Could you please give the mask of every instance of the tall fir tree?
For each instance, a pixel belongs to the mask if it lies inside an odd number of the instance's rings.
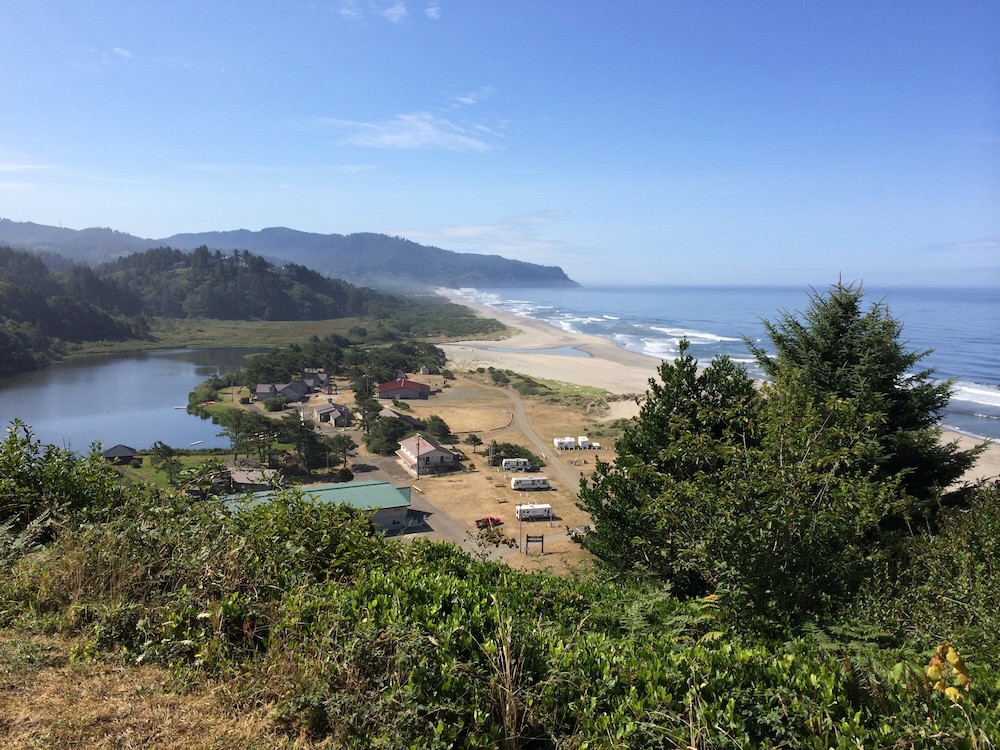
[[[883,479],[901,474],[904,490],[921,502],[933,501],[972,467],[983,447],[962,450],[956,441],[942,442],[939,421],[952,392],[952,381],[934,379],[934,368],[920,369],[919,364],[931,351],[910,352],[901,339],[902,323],[891,315],[887,304],[880,300],[864,310],[862,286],[838,282],[825,293],[813,293],[808,308],[801,316],[784,311],[775,322],[763,321],[776,354],[771,356],[762,347],[748,340],[746,345],[779,392],[784,388],[804,389],[817,404],[830,398],[843,399],[878,422],[878,449],[870,457],[870,470]]]

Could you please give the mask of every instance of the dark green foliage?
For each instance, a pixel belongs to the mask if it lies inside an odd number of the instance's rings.
[[[938,423],[951,394],[951,383],[932,381],[934,369],[918,369],[918,364],[929,352],[909,352],[901,339],[902,323],[890,315],[888,305],[880,300],[864,311],[862,287],[839,283],[823,294],[814,293],[809,307],[800,317],[785,311],[775,323],[764,320],[770,340],[777,353],[772,357],[752,342],[746,342],[765,373],[780,389],[794,379],[794,388],[803,390],[818,404],[832,398],[852,403],[860,413],[882,417],[878,432],[878,450],[869,455],[866,467],[883,479],[901,475],[906,492],[925,503],[950,486],[971,467],[980,450],[960,451],[957,442],[943,443]]]
[[[269,398],[264,401],[264,407],[267,412],[275,412],[282,411],[288,403],[287,398],[279,396],[280,397]]]
[[[964,506],[944,509],[936,516],[937,533],[918,535],[905,539],[892,559],[886,562],[868,586],[858,610],[860,616],[895,631],[901,620],[910,622],[910,627],[930,640],[945,632],[962,652],[985,662],[1000,664],[1000,482],[995,480],[972,490]]]
[[[503,326],[495,320],[480,318],[470,309],[433,296],[405,298],[394,297],[323,276],[294,263],[280,269],[245,251],[226,256],[203,247],[189,253],[164,247],[118,259],[95,270],[81,265],[59,275],[51,273],[36,256],[0,247],[0,348],[6,355],[0,363],[0,377],[41,367],[64,355],[64,342],[115,341],[149,337],[152,317],[202,317],[227,320],[317,320],[360,316],[376,322],[370,328],[355,326],[350,330],[358,343],[400,343],[372,363],[377,371],[392,375],[392,360],[405,359],[438,373],[445,357],[429,350],[414,351],[413,337],[449,337],[479,335],[502,330]],[[312,367],[325,367],[330,374],[340,373],[342,349],[351,343],[343,337],[331,336],[321,342],[318,338],[300,350]],[[280,372],[290,373],[302,369],[286,363],[255,374],[257,383],[280,381]]]
[[[182,468],[182,464],[176,450],[170,446],[160,441],[155,441],[150,452],[150,461],[154,468],[161,470],[167,475],[168,481],[171,485],[176,484]]]
[[[651,576],[669,583],[677,594],[691,596],[715,592],[736,620],[762,628],[784,628],[804,618],[831,614],[850,601],[893,542],[880,526],[904,507],[905,497],[891,479],[874,480],[865,461],[876,448],[874,420],[843,400],[815,404],[803,390],[769,388],[760,393],[742,368],[725,359],[717,359],[701,372],[683,344],[678,360],[660,365],[661,384],[653,381],[639,417],[618,441],[616,464],[599,463],[591,481],[582,484],[580,506],[591,514],[595,526],[580,541],[614,571]]]
[[[986,747],[999,726],[994,664],[966,655],[972,683],[959,708],[921,681],[931,641],[891,652],[882,641],[850,648],[849,656],[828,637],[754,643],[728,630],[712,600],[683,603],[653,588],[521,573],[473,558],[452,545],[416,541],[406,546],[371,534],[369,524],[350,512],[316,505],[294,492],[279,493],[272,502],[227,512],[212,500],[197,502],[173,493],[149,495],[132,488],[95,524],[93,514],[69,511],[45,554],[22,557],[0,581],[0,619],[29,627],[42,614],[81,642],[80,655],[107,648],[116,658],[172,665],[175,679],[212,677],[242,710],[267,710],[285,725],[291,737],[306,734],[337,747],[615,747],[648,748],[705,747]],[[887,669],[868,658],[876,649]]]
[[[46,366],[64,353],[64,342],[79,343],[87,341],[108,340],[119,341],[146,335],[149,325],[130,302],[129,294],[114,284],[100,282],[89,269],[74,269],[60,276],[49,272],[39,259],[32,255],[0,247],[0,351],[5,352],[0,367],[0,377]]]
[[[330,279],[294,263],[278,270],[261,257],[238,251],[226,256],[202,246],[190,253],[168,248],[159,248],[123,257],[99,267],[97,273],[132,291],[148,315],[163,317],[201,317],[228,320],[314,320],[364,315],[369,312],[369,305],[381,299],[381,294],[355,287],[342,281]]]
[[[424,421],[425,427],[425,431],[432,437],[440,442],[454,442],[455,438],[452,434],[451,429],[448,425],[440,416],[432,414]]]
[[[400,420],[393,418],[384,418],[376,416],[369,432],[365,435],[364,442],[367,449],[373,453],[381,455],[392,455],[399,447],[399,441],[404,438],[410,430],[409,426]]]
[[[860,291],[838,284],[826,295],[816,295],[803,323],[787,314],[778,326],[767,324],[778,353],[773,359],[751,346],[772,380],[759,391],[742,369],[721,358],[700,373],[684,342],[678,360],[660,367],[660,383],[653,381],[639,417],[618,439],[616,464],[599,463],[591,482],[582,484],[580,506],[591,514],[595,526],[580,540],[611,569],[668,581],[676,593],[689,596],[715,592],[737,620],[766,629],[784,628],[807,619],[833,616],[856,601],[862,586],[883,574],[892,586],[906,548],[907,521],[932,510],[937,493],[970,466],[978,452],[939,444],[938,415],[948,398],[949,385],[930,382],[930,371],[910,372],[923,355],[907,353],[899,342],[900,326],[880,303],[863,315]]]
[[[462,442],[473,447],[473,452],[476,453],[478,446],[482,445],[483,443],[482,439],[477,435],[471,432]]]
[[[75,515],[97,520],[115,508],[126,493],[117,471],[101,457],[98,447],[82,457],[48,444],[44,446],[34,438],[28,426],[16,419],[7,429],[5,438],[0,445],[0,524],[13,523],[12,530],[19,531],[36,519],[47,515],[55,524]]]
[[[234,460],[241,454],[255,456],[261,464],[265,464],[269,453],[278,436],[278,426],[275,421],[258,412],[241,409],[227,409],[220,412],[213,418],[222,428],[220,435],[230,438]]]
[[[503,371],[490,368],[489,374],[493,382],[498,385],[505,385],[509,384],[510,380],[509,376]]]

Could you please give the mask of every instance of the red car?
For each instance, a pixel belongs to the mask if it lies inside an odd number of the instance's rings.
[[[502,525],[503,522],[500,518],[492,516],[486,516],[476,521],[477,528],[483,529]]]

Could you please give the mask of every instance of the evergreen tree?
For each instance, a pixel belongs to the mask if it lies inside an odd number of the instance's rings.
[[[581,481],[580,507],[589,513],[594,525],[579,541],[612,570],[648,575],[669,581],[680,594],[705,593],[709,582],[692,563],[689,552],[713,533],[704,522],[712,509],[697,510],[703,504],[710,506],[719,501],[715,486],[721,481],[721,471],[737,449],[757,443],[756,428],[760,408],[758,392],[743,369],[726,358],[718,358],[699,374],[696,360],[687,352],[688,341],[681,341],[680,355],[673,363],[663,362],[659,368],[660,383],[653,379],[640,413],[616,443],[617,457],[613,465],[598,461],[591,482]]]
[[[891,316],[887,305],[881,300],[864,311],[862,287],[838,282],[826,294],[814,293],[806,311],[801,317],[784,311],[775,322],[763,321],[776,354],[772,356],[748,340],[747,345],[763,370],[779,391],[792,385],[805,390],[817,404],[831,398],[842,399],[880,423],[877,450],[871,454],[868,468],[884,479],[902,473],[906,492],[923,501],[931,500],[959,479],[973,464],[983,448],[961,451],[956,442],[943,443],[938,422],[951,394],[951,381],[934,381],[934,368],[918,369],[918,365],[930,352],[909,352],[901,340],[902,323]]]

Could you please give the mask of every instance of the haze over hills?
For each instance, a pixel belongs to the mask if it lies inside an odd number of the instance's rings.
[[[54,253],[83,264],[94,265],[155,247],[189,250],[202,246],[221,251],[244,250],[278,261],[290,261],[357,285],[399,291],[444,287],[579,287],[559,266],[546,266],[490,255],[459,253],[416,243],[403,238],[374,233],[336,234],[325,235],[278,227],[257,231],[241,230],[178,234],[162,239],[144,239],[108,228],[71,229],[0,219],[0,244],[41,254]]]

